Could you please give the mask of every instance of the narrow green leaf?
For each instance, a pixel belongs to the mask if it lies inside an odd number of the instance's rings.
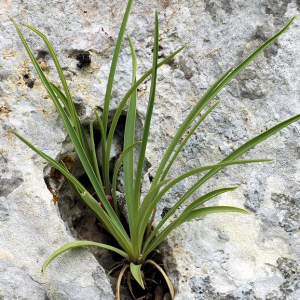
[[[145,289],[143,280],[141,274],[141,269],[142,265],[136,265],[132,263],[130,263],[130,269],[131,273],[135,279],[143,289]]]
[[[157,69],[157,65],[159,46],[159,31],[158,16],[156,11],[155,16],[155,30],[154,39],[153,60],[152,73],[150,93],[148,105],[144,125],[142,137],[142,144],[140,148],[138,164],[136,174],[134,197],[138,202],[140,194],[140,190],[142,178],[142,172],[144,167],[144,163],[146,150],[150,128],[151,121],[154,104],[156,91]],[[134,213],[137,214],[138,207],[136,207]]]
[[[104,150],[105,148],[105,134],[103,124],[99,115],[95,109],[93,110],[97,120],[100,127],[101,139],[102,137],[103,143],[101,144],[104,144]]]
[[[65,92],[66,98],[68,102],[67,106],[71,113],[71,117],[74,122],[75,117],[77,116],[74,104],[64,75],[58,59],[54,50],[51,44],[45,35],[35,28],[27,24],[25,24],[26,27],[33,31],[43,39],[49,51],[51,57],[54,63],[59,76]]]
[[[106,135],[102,121],[99,115],[95,109],[94,108],[94,112],[97,120],[100,127],[101,137],[101,145],[102,165],[102,174],[104,183],[104,187],[106,195],[110,195],[110,180],[109,165],[110,157],[109,153],[106,152]],[[108,164],[107,167],[107,171],[106,168],[106,164]]]
[[[55,92],[57,96],[62,102],[68,114],[68,116],[71,120],[71,113],[69,109],[68,102],[67,98],[66,97],[60,89],[60,88],[51,82],[49,82],[51,87],[52,87],[53,91]]]
[[[132,86],[134,85],[136,81],[137,65],[137,59],[134,45],[129,35],[127,36],[128,38],[131,50],[132,62]]]
[[[137,142],[127,147],[122,153],[115,168],[112,182],[113,196],[114,204],[117,215],[119,216],[117,200],[116,194],[116,190],[117,176],[120,168],[123,161],[126,157],[132,150],[133,149],[140,144],[141,144],[141,142]],[[128,210],[129,212],[129,208],[127,208]],[[132,195],[128,195],[131,196],[132,198]],[[135,217],[134,215],[133,217]]]
[[[237,186],[233,186],[235,187],[224,188],[218,189],[208,193],[207,195],[206,193],[206,197],[203,197],[203,196],[197,199],[187,206],[184,210],[180,216],[180,218],[184,218],[188,215],[198,207],[201,205],[202,205],[209,200],[223,193],[230,192],[235,190],[239,187]]]
[[[233,212],[243,213],[245,214],[249,214],[249,212],[243,209],[235,207],[225,206],[218,206],[214,207],[205,207],[197,209],[188,214],[184,220],[181,223],[189,221],[201,216],[214,213]]]
[[[152,115],[154,104],[156,91],[157,69],[158,58],[159,44],[159,30],[158,15],[156,11],[155,16],[155,25],[154,40],[153,59],[151,85],[150,89],[150,93],[146,115],[144,125],[142,136],[142,143],[140,147],[138,163],[135,177],[134,200],[135,202],[134,211],[130,213],[134,216],[138,215],[140,196],[140,191],[142,179],[142,174],[144,166],[145,157],[146,149],[148,141],[149,134]],[[139,247],[135,247],[138,243],[136,235],[132,235],[132,238],[134,255],[138,257],[139,255]],[[131,233],[134,229],[134,225],[135,219],[129,220],[129,222]]]
[[[120,255],[124,257],[125,259],[129,259],[128,255],[123,251],[117,248],[104,244],[88,241],[74,241],[76,242],[71,242],[61,247],[52,254],[45,262],[42,267],[42,273],[44,274],[46,268],[50,263],[52,261],[59,255],[68,250],[75,248],[87,246],[94,246],[110,250],[111,251],[115,252]]]
[[[67,106],[66,107],[69,113],[69,115],[75,127],[75,129],[79,137],[81,143],[85,151],[87,156],[91,163],[92,163],[92,158],[91,153],[88,142],[80,121],[75,108],[66,80],[61,67],[59,61],[53,48],[51,44],[45,35],[35,28],[27,24],[24,25],[41,37],[44,41],[49,51],[51,57],[54,63],[64,89],[66,97],[65,96]]]
[[[90,124],[90,132],[91,146],[93,158],[94,169],[98,180],[101,186],[103,186],[98,165],[96,151],[94,139],[93,121],[91,121]]]
[[[106,226],[110,229],[109,230],[112,234],[119,244],[132,259],[132,244],[124,228],[121,223],[114,221],[116,220],[110,217],[105,213],[105,215],[101,214],[101,218]],[[87,201],[92,201],[93,197],[86,191],[82,193],[82,197]],[[99,204],[97,203],[96,209],[100,214],[103,210]],[[101,208],[101,210],[98,209]]]
[[[108,119],[109,107],[113,84],[115,74],[118,60],[122,44],[123,36],[124,38],[125,31],[129,16],[133,0],[129,0],[127,6],[123,19],[119,33],[111,65],[109,77],[106,90],[104,106],[103,115],[103,124],[105,135],[107,131]]]
[[[131,149],[133,150],[129,152],[124,159],[123,167],[124,171],[124,186],[125,196],[128,214],[128,219],[132,221],[135,217],[134,212],[136,211],[136,207],[138,207],[138,199],[135,199],[134,194],[134,148]],[[132,94],[130,99],[126,121],[124,137],[124,147],[125,149],[134,143],[135,135],[136,111],[137,93],[136,89]],[[137,64],[137,60],[135,50],[132,41],[128,35],[128,39],[130,44],[132,59],[132,85],[134,85],[136,81]]]
[[[137,249],[138,257],[140,254],[141,248],[146,228],[150,218],[151,212],[153,212],[155,205],[152,205],[151,200],[159,191],[161,187],[171,180],[172,179],[165,179],[165,180],[159,183],[151,190],[148,193],[145,197],[143,201],[143,208],[139,209],[138,213],[135,217],[135,221],[134,228],[132,235],[132,241],[134,250],[135,249]],[[151,202],[151,208],[148,209],[147,205],[144,204],[150,204],[148,205],[149,207]],[[146,210],[147,216],[145,213]]]

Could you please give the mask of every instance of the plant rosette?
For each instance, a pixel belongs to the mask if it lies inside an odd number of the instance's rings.
[[[122,277],[126,274],[127,278],[133,276],[143,289],[147,287],[142,269],[144,264],[150,264],[156,268],[166,280],[172,300],[176,296],[171,282],[161,267],[153,260],[148,257],[174,229],[186,222],[207,214],[228,212],[249,213],[242,208],[226,206],[203,206],[209,200],[221,194],[235,190],[236,186],[217,189],[200,196],[195,200],[184,206],[185,202],[208,180],[225,167],[232,165],[270,161],[272,159],[237,159],[247,151],[292,123],[300,119],[300,114],[282,122],[244,143],[221,161],[215,164],[199,167],[182,174],[176,178],[169,178],[169,172],[177,157],[195,131],[219,102],[211,103],[218,93],[263,51],[288,29],[294,18],[289,21],[283,28],[246,58],[242,63],[224,73],[206,92],[188,114],[168,146],[156,170],[151,186],[142,200],[140,195],[146,151],[155,99],[158,69],[176,56],[185,46],[179,49],[164,59],[158,62],[159,34],[158,13],[155,14],[154,42],[152,68],[139,78],[137,78],[137,59],[134,46],[128,35],[132,59],[132,85],[121,101],[110,123],[108,117],[115,73],[133,0],[129,0],[126,9],[119,33],[111,65],[106,91],[102,116],[94,111],[101,133],[101,144],[97,151],[94,136],[93,122],[90,123],[90,133],[86,133],[78,115],[65,77],[53,48],[45,35],[30,25],[25,26],[40,36],[46,45],[57,70],[61,83],[61,88],[48,80],[33,54],[17,24],[13,21],[25,48],[42,82],[58,111],[79,159],[92,185],[94,192],[90,193],[73,175],[63,161],[56,161],[37,148],[14,130],[11,131],[28,146],[47,161],[66,178],[78,197],[92,211],[106,231],[113,236],[119,247],[88,241],[77,241],[66,244],[55,251],[45,262],[42,268],[43,273],[51,261],[64,252],[77,247],[90,246],[102,247],[120,255],[124,260],[116,265],[120,270],[117,284],[116,297],[120,300],[120,286]],[[201,173],[205,174],[186,191],[175,204],[163,217],[154,228],[152,227],[157,205],[173,186],[189,177]],[[151,84],[148,105],[144,123],[141,141],[135,141],[137,94],[137,87],[151,75]],[[110,171],[110,157],[114,135],[118,121],[127,102],[128,106],[124,136],[124,147],[111,176]],[[118,171],[123,163],[124,188],[129,230],[126,230],[121,221],[116,192]],[[180,206],[185,207],[180,215],[173,219],[171,218]],[[101,152],[101,168],[98,164],[97,154]],[[135,150],[139,154],[137,162],[133,159]]]

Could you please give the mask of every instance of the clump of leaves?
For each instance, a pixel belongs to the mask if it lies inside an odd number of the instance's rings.
[[[93,123],[91,121],[89,137],[85,132],[82,124],[78,116],[64,75],[56,55],[46,36],[32,26],[25,25],[43,39],[55,64],[63,89],[49,82],[34,56],[14,19],[13,20],[19,35],[36,70],[41,80],[54,103],[61,117],[79,158],[92,185],[97,197],[101,202],[101,206],[95,198],[70,172],[64,163],[56,161],[34,146],[17,132],[12,130],[14,134],[32,149],[51,164],[65,176],[78,196],[95,215],[104,227],[115,239],[119,243],[119,248],[104,244],[87,241],[77,241],[66,244],[57,250],[47,259],[42,268],[43,273],[51,261],[63,252],[76,247],[89,246],[101,247],[115,252],[124,257],[124,262],[119,265],[121,269],[117,286],[117,299],[121,298],[119,294],[120,282],[124,273],[129,270],[138,283],[144,288],[145,284],[142,274],[142,266],[146,264],[152,264],[163,274],[169,287],[172,300],[174,296],[174,290],[170,281],[162,269],[152,260],[147,257],[163,241],[172,230],[184,223],[207,214],[223,212],[231,212],[248,213],[241,208],[225,206],[202,206],[207,201],[221,194],[235,190],[237,186],[218,189],[202,195],[186,207],[178,217],[171,221],[171,217],[180,206],[204,183],[223,168],[230,165],[270,161],[270,159],[237,159],[248,150],[300,118],[299,114],[269,129],[245,143],[217,164],[198,167],[175,178],[168,177],[169,172],[179,153],[186,144],[191,136],[206,117],[217,106],[219,102],[208,108],[209,104],[221,90],[267,47],[277,39],[292,24],[293,18],[277,33],[256,50],[238,66],[227,71],[211,86],[189,113],[174,136],[158,166],[150,188],[146,196],[142,200],[140,194],[145,156],[155,98],[157,73],[158,69],[169,61],[178,53],[184,49],[184,46],[158,63],[159,39],[159,28],[157,12],[155,16],[153,63],[152,68],[137,80],[137,61],[134,46],[128,35],[132,57],[132,85],[120,103],[110,125],[108,119],[110,102],[116,68],[127,23],[133,0],[129,0],[120,30],[112,62],[106,91],[103,114],[101,117],[94,111],[101,130],[102,167],[100,171],[97,161],[94,138]],[[151,232],[151,228],[155,214],[157,205],[162,198],[174,185],[187,178],[202,172],[207,172],[195,184],[191,186],[167,213]],[[137,94],[137,87],[151,74],[151,85],[148,106],[141,141],[135,142],[135,129]],[[129,103],[124,136],[124,149],[114,170],[112,183],[109,174],[109,159],[113,138],[120,115],[129,100]],[[125,195],[129,226],[128,234],[120,220],[120,215],[116,195],[116,184],[118,171],[123,162]],[[139,160],[134,162],[134,152],[139,145]],[[199,114],[205,109],[207,109],[200,117]],[[113,204],[108,200],[113,197]]]

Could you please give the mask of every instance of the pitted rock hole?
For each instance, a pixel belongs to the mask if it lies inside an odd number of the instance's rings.
[[[44,176],[47,187],[52,194],[54,203],[58,204],[61,217],[76,240],[87,240],[117,246],[110,235],[103,229],[96,218],[92,213],[80,200],[67,182],[65,178],[58,170],[51,166],[47,166],[44,171]],[[92,185],[89,180],[75,154],[74,153],[70,155],[61,155],[59,160],[63,161],[66,166],[72,174],[76,174],[76,178],[82,183],[91,194],[95,194]],[[104,268],[108,271],[115,262],[121,260],[117,256],[105,249],[94,247],[90,247],[90,251]],[[126,116],[121,116],[117,126],[117,134],[122,134],[124,131]],[[100,144],[101,138],[100,130],[94,125],[94,136],[96,148]],[[114,165],[118,157],[119,156],[112,158],[112,164]],[[90,129],[89,126],[87,126],[84,131],[89,133]],[[85,108],[76,106],[76,109],[80,110]]]
[[[45,59],[45,58],[49,53],[46,51],[41,50],[41,51],[38,52],[37,59]]]
[[[52,193],[54,202],[58,204],[60,215],[62,219],[65,223],[66,227],[77,240],[87,240],[119,247],[117,243],[111,235],[107,233],[96,218],[78,197],[67,182],[64,176],[53,167],[47,166],[44,171],[45,181],[50,192]],[[93,187],[74,153],[66,155],[66,154],[60,156],[58,160],[62,160],[72,174],[76,174],[76,178],[80,181],[91,194],[94,194]],[[105,249],[94,247],[89,247],[91,252],[98,261],[108,272],[114,263],[122,261],[122,257]],[[150,289],[150,293],[154,298],[157,293],[156,287],[160,287],[162,295],[169,292],[161,275],[152,268],[151,265],[146,265],[144,269],[146,276],[151,276],[148,278],[153,278],[153,283],[148,283]],[[123,151],[123,142],[126,120],[126,113],[120,116],[116,131],[120,142],[121,152]],[[121,168],[119,175],[117,189],[121,199],[123,194],[123,173]],[[97,148],[101,142],[101,133],[95,122],[94,129],[95,144]],[[137,115],[136,124],[136,140],[140,140],[142,129],[142,122]],[[136,297],[145,297],[145,292],[136,283],[132,282]],[[121,153],[116,153],[116,156],[111,157],[112,173],[116,162]],[[121,216],[121,221],[126,230],[128,230],[128,225],[125,216]],[[144,174],[146,174],[151,165],[147,159],[145,161]],[[154,253],[157,262],[161,265],[162,263],[160,254]],[[85,132],[89,132],[90,128],[86,125]],[[120,212],[124,211],[121,202],[120,204]],[[135,156],[138,157],[139,150],[135,150]],[[113,286],[115,279],[111,278]],[[126,293],[125,289],[123,293],[124,298]],[[128,294],[127,299],[132,299]],[[96,198],[97,202],[101,200]],[[158,286],[156,282],[159,282]]]
[[[80,69],[87,67],[91,64],[91,57],[89,52],[81,52],[83,53],[79,53],[76,57],[77,61],[78,59],[77,67]]]
[[[44,176],[46,185],[53,196],[53,201],[58,204],[61,217],[76,240],[88,240],[113,245],[117,247],[118,245],[114,243],[113,239],[101,226],[95,217],[76,195],[62,174],[52,166],[48,165],[44,170]],[[77,179],[84,185],[92,195],[94,192],[93,188],[78,159],[74,153],[69,154],[60,155],[59,160],[62,160],[72,174],[75,174]],[[120,259],[107,250],[100,248],[90,247],[91,252],[99,262],[106,270],[110,270],[115,261]],[[123,141],[126,119],[125,111],[120,117],[117,125],[116,132],[120,146],[121,151],[111,158],[111,179],[112,177],[115,164],[123,149]],[[101,136],[99,127],[95,121],[94,128],[94,137],[96,148],[101,144]],[[117,187],[122,197],[123,189],[122,169],[119,173],[118,183]],[[140,135],[142,124],[138,116],[136,122],[137,139]],[[75,104],[76,109],[79,115],[84,108]],[[90,132],[90,127],[86,125],[85,132]],[[109,120],[113,115],[110,115]],[[100,170],[101,173],[101,165]]]
[[[47,65],[47,60],[46,56],[50,54],[46,51],[40,50],[42,51],[39,51],[37,56],[36,58],[40,66],[44,72],[48,72],[49,70],[48,66]]]
[[[80,103],[74,103],[75,109],[79,117],[82,117],[86,115],[86,109],[84,105]]]
[[[29,75],[28,74],[24,74],[23,77],[23,79],[25,83],[28,87],[32,89],[34,86],[35,79],[31,79]]]
[[[154,178],[154,176],[153,175],[149,173],[148,175],[149,179],[149,182],[152,183]]]
[[[74,237],[78,240],[87,240],[107,244],[111,244],[110,238],[106,231],[99,225],[99,222],[89,209],[84,205],[71,189],[71,188],[68,184],[64,184],[63,188],[59,192],[60,201],[58,205],[61,217],[67,225]],[[115,262],[111,254],[108,250],[96,247],[90,247],[90,251],[104,268],[108,271]],[[93,194],[91,184],[85,173],[77,179]]]
[[[11,111],[11,109],[3,105],[0,105],[0,116],[6,116],[4,117],[8,116],[8,115]]]
[[[68,51],[68,58],[70,58],[78,61],[76,65],[78,69],[82,69],[83,70],[90,67],[89,66],[92,64],[92,57],[90,52],[89,51],[79,50],[71,50],[73,51]]]

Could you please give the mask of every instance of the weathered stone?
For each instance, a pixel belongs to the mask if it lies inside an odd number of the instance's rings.
[[[287,195],[281,194],[275,194],[277,193],[272,194],[271,198],[276,204],[276,209],[279,219],[278,225],[282,227],[288,232],[295,232],[293,233],[299,232],[300,226],[300,202],[299,193],[300,192],[296,193],[294,197],[291,197]]]
[[[66,75],[79,114],[86,127],[93,118],[93,107],[101,112],[112,55],[126,2],[121,0],[105,1],[18,1],[6,0],[0,6],[0,158],[0,299],[114,299],[104,272],[92,255],[85,250],[73,251],[65,254],[51,264],[42,278],[40,271],[42,263],[56,249],[74,238],[62,220],[44,181],[45,162],[11,134],[10,129],[15,129],[52,157],[58,158],[73,151],[54,106],[44,90],[28,58],[9,17],[14,17],[19,24],[29,23],[47,35],[52,43]],[[214,199],[211,204],[246,206],[252,212],[249,216],[230,214],[211,215],[191,222],[175,230],[161,247],[168,272],[177,292],[176,300],[187,299],[273,299],[300,299],[296,273],[286,278],[286,273],[299,266],[299,194],[300,189],[299,152],[300,146],[298,121],[247,154],[243,158],[272,157],[276,162],[255,165],[227,167],[191,198],[196,199],[203,193],[218,187],[240,185],[240,189]],[[139,75],[151,67],[154,9],[159,11],[161,46],[159,55],[162,59],[184,44],[189,45],[180,55],[158,71],[157,94],[147,153],[147,173],[144,180],[143,193],[147,190],[164,151],[186,115],[208,87],[228,68],[239,63],[287,22],[300,8],[300,1],[240,1],[217,0],[201,1],[145,1],[135,0],[127,31],[135,45],[139,63]],[[299,20],[296,19],[290,29],[221,92],[217,99],[223,100],[192,137],[178,158],[178,164],[171,171],[172,178],[197,166],[218,162],[248,139],[299,112],[300,79],[299,74],[300,59]],[[129,44],[125,40],[120,57],[111,104],[112,113],[131,83],[131,60]],[[46,47],[37,35],[21,27],[41,66],[52,81],[59,84],[59,79]],[[191,185],[201,178],[196,176],[174,187],[158,206],[157,221]],[[146,113],[150,80],[146,80],[140,87],[138,93],[138,117],[140,123]],[[73,217],[81,215],[77,210]]]

